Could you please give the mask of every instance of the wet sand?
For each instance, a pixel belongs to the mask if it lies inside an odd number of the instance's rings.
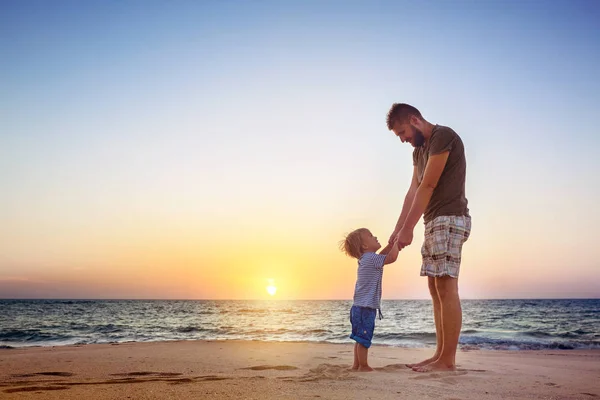
[[[351,372],[352,345],[235,341],[179,341],[171,342],[135,343],[7,349],[0,349],[0,399],[197,399],[412,399],[600,399],[600,350],[508,351],[460,350],[457,356],[458,370],[454,372],[417,373],[405,367],[405,363],[420,361],[431,354],[432,349],[409,349],[374,345],[370,351],[370,363],[377,371],[369,373]]]

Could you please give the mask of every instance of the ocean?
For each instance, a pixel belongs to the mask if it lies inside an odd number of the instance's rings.
[[[34,346],[55,346],[79,344],[162,341],[177,340],[236,340],[353,343],[348,337],[350,331],[349,312],[352,301],[297,301],[123,300],[0,300],[0,349]],[[566,300],[462,300],[463,314],[463,325],[459,343],[460,348],[501,350],[600,349],[600,299],[570,299]],[[435,332],[432,316],[431,300],[382,300],[383,319],[376,322],[373,344],[403,347],[435,347]]]

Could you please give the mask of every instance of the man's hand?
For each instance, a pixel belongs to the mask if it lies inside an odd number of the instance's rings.
[[[413,239],[413,230],[405,227],[403,227],[399,232],[397,236],[397,245],[399,249],[401,249],[411,244]]]

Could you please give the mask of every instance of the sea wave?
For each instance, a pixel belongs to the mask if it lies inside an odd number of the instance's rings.
[[[241,301],[104,301],[0,300],[0,349],[17,347],[180,340],[231,340],[286,341],[320,343],[353,343],[348,337],[351,330],[348,314],[350,301],[247,302]],[[600,300],[517,300],[471,301],[462,301],[464,318],[459,346],[464,349],[514,350],[537,350],[600,349]],[[436,342],[430,302],[385,300],[386,318],[377,321],[373,342],[377,345],[405,347],[434,347]]]

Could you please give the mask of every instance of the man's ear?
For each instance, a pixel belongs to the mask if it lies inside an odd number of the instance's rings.
[[[422,119],[415,115],[410,115],[409,119],[409,123],[414,127],[418,129],[421,129]]]

